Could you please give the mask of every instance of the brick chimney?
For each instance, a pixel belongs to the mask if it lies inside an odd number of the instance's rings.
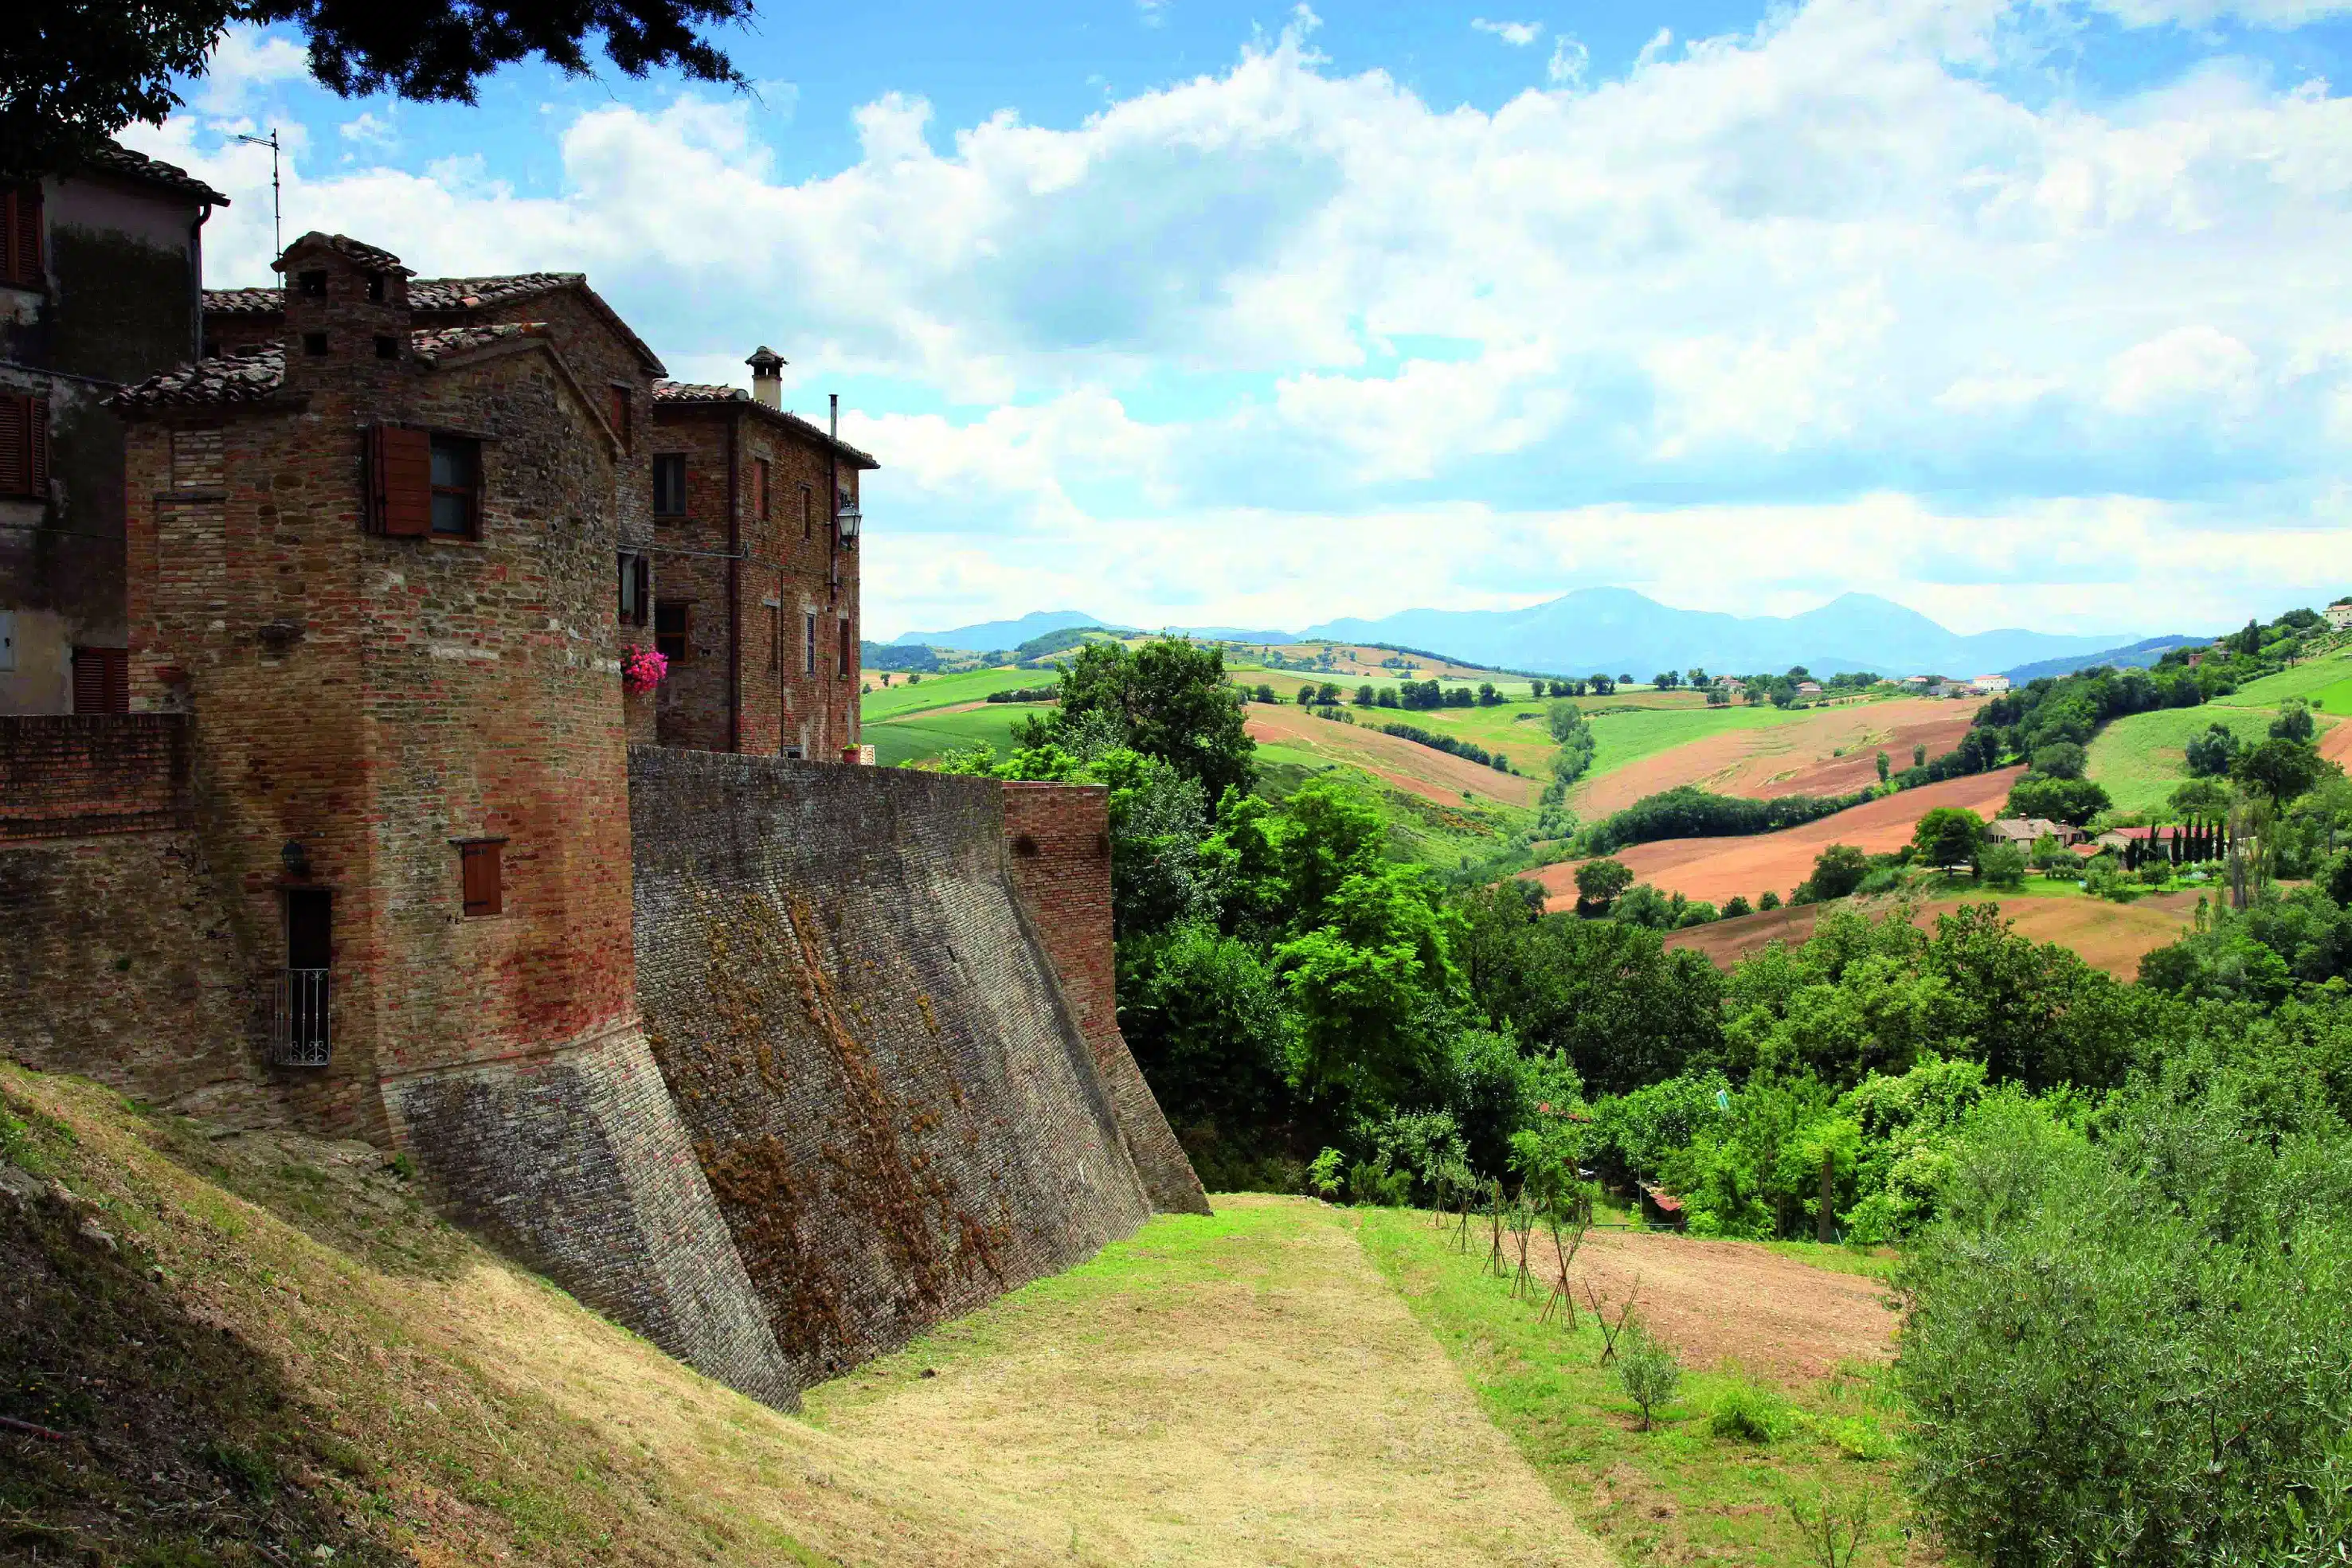
[[[332,383],[355,391],[387,383],[409,357],[410,314],[407,289],[411,271],[393,254],[345,236],[312,231],[291,243],[273,266],[284,277],[285,383],[289,390],[310,390]]]
[[[781,369],[788,362],[763,344],[745,361],[752,368],[752,392],[755,400],[767,408],[782,411]]]

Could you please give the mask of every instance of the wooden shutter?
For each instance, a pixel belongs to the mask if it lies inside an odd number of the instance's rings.
[[[494,841],[464,843],[460,846],[463,889],[463,913],[468,916],[493,915],[502,913],[501,843]]]
[[[30,407],[33,400],[22,394],[0,393],[0,495],[19,497],[32,495],[31,439]]]
[[[10,188],[5,195],[5,231],[0,233],[0,242],[5,242],[5,254],[0,254],[0,271],[8,282],[37,288],[44,282],[42,249],[42,199],[39,186],[28,184]]]
[[[78,646],[72,652],[72,669],[74,712],[79,715],[103,714],[123,714],[128,712],[128,649]]]
[[[376,531],[392,537],[425,537],[431,530],[431,441],[428,432],[379,424],[369,431],[369,467],[371,489],[371,519]]]

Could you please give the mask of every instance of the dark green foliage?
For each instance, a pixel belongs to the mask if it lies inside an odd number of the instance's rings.
[[[1612,858],[1604,857],[1588,861],[1578,866],[1574,873],[1580,902],[1597,910],[1608,908],[1633,882],[1633,873],[1623,863]]]
[[[1925,813],[1915,826],[1912,845],[1917,862],[1934,869],[1973,867],[1983,842],[1984,821],[1972,812],[1958,807],[1938,807]]]
[[[1601,853],[1639,843],[1680,837],[1738,836],[1770,832],[1807,823],[1863,803],[1872,797],[1869,791],[1841,797],[1787,796],[1770,800],[1753,800],[1717,795],[1691,785],[1649,796],[1593,825],[1586,833],[1592,851]]]
[[[2087,752],[2084,747],[2073,741],[2058,741],[2037,747],[2032,754],[2030,765],[2033,774],[2054,779],[2081,779],[2087,765]]]
[[[2231,774],[2242,786],[2269,797],[2274,806],[2281,806],[2319,783],[2327,767],[2308,743],[2274,736],[2240,752],[2231,764]]]
[[[1409,724],[1391,723],[1380,727],[1383,732],[1485,766],[1493,766],[1494,757],[1481,746],[1452,736],[1432,732]]]
[[[1722,917],[1727,919],[1743,916],[1754,912],[1748,901],[1744,895],[1733,894],[1722,907]]]
[[[1238,694],[1225,681],[1222,650],[1168,637],[1132,650],[1118,643],[1094,642],[1080,648],[1060,681],[1061,705],[1049,725],[1056,739],[1082,731],[1090,720],[1110,725],[1129,747],[1162,759],[1200,784],[1213,801],[1228,788],[1247,790],[1254,778],[1254,743],[1247,737]]]
[[[2078,777],[2044,776],[2036,772],[2021,777],[2012,787],[2002,814],[2011,817],[2041,818],[2079,827],[2111,806],[2111,799],[2102,785]]]
[[[2267,727],[2270,738],[2285,740],[2301,744],[2310,744],[2315,739],[2315,722],[2307,703],[2299,698],[2289,698],[2284,703],[2279,716]]]
[[[1811,898],[1825,901],[1844,897],[1853,893],[1871,870],[1870,857],[1864,852],[1852,846],[1832,843],[1817,856],[1808,884]]]
[[[1759,896],[1757,906],[1759,910],[1767,912],[1780,908],[1783,903],[1777,891],[1767,889]]]
[[[2196,778],[2210,778],[2226,775],[2235,758],[2240,744],[2235,733],[2221,724],[2214,724],[2201,736],[2192,738],[2185,747],[2184,759],[2188,771]]]
[[[1291,1092],[1287,1082],[1289,1025],[1283,994],[1270,967],[1251,945],[1195,925],[1121,946],[1118,990],[1120,1027],[1170,1122],[1188,1142],[1250,1141],[1265,1130],[1292,1121]]]

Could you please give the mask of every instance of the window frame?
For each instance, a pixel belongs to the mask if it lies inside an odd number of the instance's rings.
[[[643,629],[647,625],[651,615],[651,560],[647,554],[640,550],[623,549],[617,551],[618,588],[616,599],[616,617],[618,625]]]
[[[29,289],[46,288],[46,255],[43,190],[38,183],[29,181],[10,185],[0,195],[0,284]]]
[[[802,674],[805,676],[816,675],[817,613],[814,611],[803,611],[803,667]]]
[[[770,459],[760,457],[755,459],[755,504],[757,519],[764,523],[771,520],[772,468]]]
[[[652,473],[653,517],[665,519],[681,519],[688,515],[688,453],[680,451],[654,453]],[[665,475],[675,474],[675,497],[665,496]],[[665,508],[665,501],[675,499],[675,507]]]
[[[440,431],[428,431],[428,538],[447,540],[478,540],[483,532],[484,443],[478,437]],[[438,458],[445,447],[465,451],[470,465],[469,482],[462,485],[442,485],[431,472],[432,460]],[[462,530],[446,529],[441,526],[439,502],[445,495],[462,501],[466,522]]]
[[[33,392],[0,392],[0,496],[45,503],[49,499],[49,445],[50,414],[48,399]]]
[[[781,605],[773,601],[763,603],[768,621],[768,670],[772,673],[782,674],[782,658],[781,646],[782,622]]]

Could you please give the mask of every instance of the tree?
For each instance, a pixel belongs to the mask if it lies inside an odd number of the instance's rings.
[[[1761,894],[1758,902],[1758,910],[1767,912],[1780,908],[1782,902],[1780,896],[1776,891],[1768,889]]]
[[[1375,706],[1377,699],[1373,686],[1368,683],[1358,685],[1352,703],[1359,707],[1370,707]]]
[[[1722,907],[1722,918],[1730,919],[1747,915],[1755,912],[1745,895],[1734,894]]]
[[[2043,818],[2079,827],[2112,805],[2105,788],[2087,779],[2036,776],[2031,772],[2015,781],[2003,811],[2010,817]]]
[[[1915,744],[1913,750],[1913,767],[1925,767],[1927,760],[1927,751],[1924,744]]]
[[[1711,683],[1708,674],[1703,666],[1693,666],[1686,673],[1686,680],[1693,688],[1708,686]]]
[[[1938,807],[1928,811],[1916,823],[1912,844],[1919,860],[1931,868],[1974,867],[1982,844],[1984,821],[1972,812],[1958,807]]]
[[[1672,1402],[1679,1387],[1681,1369],[1672,1349],[1654,1338],[1638,1319],[1631,1319],[1619,1335],[1612,1362],[1622,1390],[1642,1411],[1642,1430],[1650,1430],[1654,1410]]]
[[[2290,697],[2284,703],[2279,716],[2267,728],[2270,737],[2308,745],[2313,742],[2315,733],[2315,724],[2307,703],[2303,699]]]
[[[1055,737],[1072,736],[1091,722],[1109,725],[1134,750],[1161,758],[1201,784],[1211,800],[1220,800],[1228,787],[1246,792],[1255,779],[1254,742],[1247,737],[1242,706],[1225,679],[1222,649],[1164,637],[1134,651],[1116,642],[1094,642],[1081,648],[1059,683],[1060,706],[1050,724]]]
[[[2087,753],[2084,747],[2073,742],[2056,742],[2034,748],[2030,760],[2031,769],[2035,774],[2061,779],[2078,779],[2083,778],[2087,765]]]
[[[1280,698],[1269,683],[1261,683],[1255,688],[1255,698],[1259,704],[1271,705],[1278,704]]]
[[[2226,815],[2232,802],[2231,789],[2224,780],[2210,778],[2193,779],[2175,788],[2168,800],[2168,810],[2175,816],[2185,818],[2217,819]]]
[[[1585,862],[1577,868],[1574,876],[1580,903],[1594,908],[1605,908],[1615,901],[1633,882],[1633,873],[1620,861],[1606,857]]]
[[[2216,723],[2210,726],[2203,735],[2191,739],[2185,747],[2184,759],[2188,770],[2194,778],[2208,778],[2224,775],[2230,771],[2240,746],[2237,736],[2222,724]]]
[[[1881,749],[1875,755],[1875,768],[1877,778],[1882,785],[1889,781],[1891,771],[1891,761],[1889,754]]]
[[[2326,766],[2310,745],[2274,737],[2241,752],[2231,766],[2232,776],[2240,784],[2268,796],[2274,806],[2283,807],[2284,803],[2312,788],[2321,779]]]
[[[1979,873],[1986,883],[1994,887],[2010,888],[2021,885],[2028,865],[2026,852],[2013,844],[2004,842],[1986,845],[1979,852],[1978,862]]]
[[[575,77],[591,74],[590,38],[608,64],[634,78],[667,68],[692,78],[741,88],[747,84],[731,61],[707,36],[714,26],[750,20],[751,0],[506,0],[493,6],[431,0],[388,5],[367,0],[134,0],[107,6],[84,0],[32,0],[0,47],[0,177],[16,178],[73,168],[131,122],[159,124],[182,102],[174,80],[203,77],[213,51],[232,23],[293,23],[308,42],[310,73],[320,85],[347,99],[386,91],[415,102],[475,102],[478,80],[506,65],[536,57]]]
[[[1832,843],[1818,855],[1807,885],[1814,900],[1826,901],[1843,897],[1853,893],[1871,870],[1869,856],[1857,847]]]

